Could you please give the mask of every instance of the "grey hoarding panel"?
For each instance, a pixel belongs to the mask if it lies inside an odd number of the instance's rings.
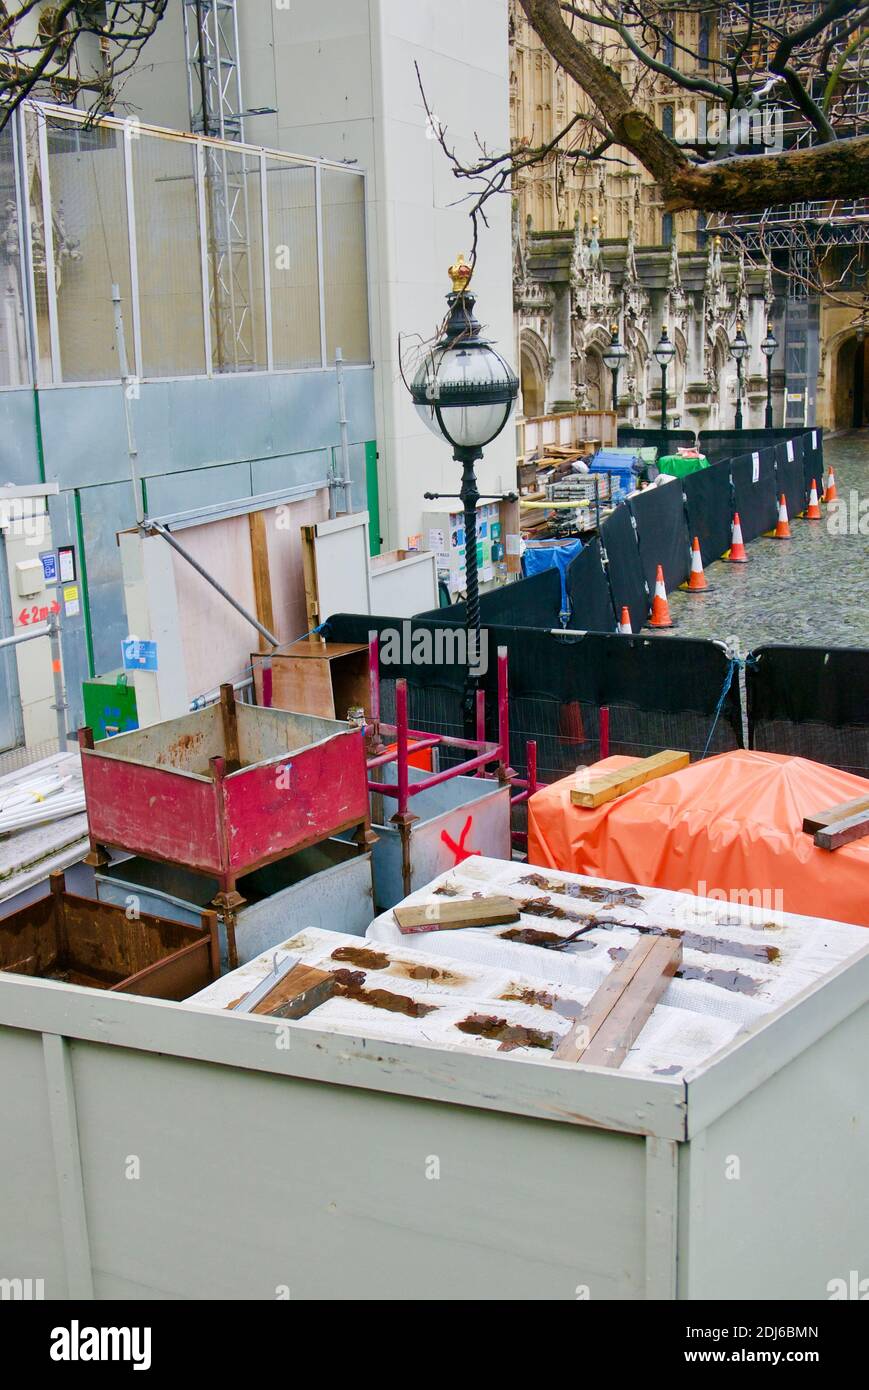
[[[35,403],[33,391],[29,389],[0,391],[0,486],[7,483],[19,485],[40,482],[40,477],[35,419]]]
[[[260,458],[289,455],[337,446],[341,442],[335,372],[314,372],[255,374],[141,383],[140,396],[130,402],[141,476],[146,477]],[[39,392],[47,477],[67,488],[123,481],[129,472],[126,428],[120,384],[79,386]],[[375,437],[372,369],[346,369],[349,440],[360,444]]]

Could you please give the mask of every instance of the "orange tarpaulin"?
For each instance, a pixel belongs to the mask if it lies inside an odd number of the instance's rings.
[[[728,894],[735,901],[869,926],[869,837],[830,852],[817,848],[802,828],[803,817],[869,794],[869,780],[800,758],[741,750],[709,758],[638,788],[596,808],[586,809],[570,804],[570,789],[580,784],[575,774],[537,792],[528,804],[528,859],[531,864],[599,877],[690,892],[702,896]],[[594,771],[610,771],[638,760],[619,756],[594,764]]]

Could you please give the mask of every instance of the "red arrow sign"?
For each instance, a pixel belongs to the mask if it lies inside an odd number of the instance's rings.
[[[30,610],[23,608],[17,617],[17,623],[20,625],[29,625],[30,619]]]

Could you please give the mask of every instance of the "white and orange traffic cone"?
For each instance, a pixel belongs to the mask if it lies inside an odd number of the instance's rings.
[[[632,634],[632,629],[629,610],[627,606],[623,606],[622,608],[617,630],[619,634],[627,635]]]
[[[838,499],[838,495],[833,467],[831,465],[828,472],[826,487],[823,498],[824,502],[828,504]]]
[[[698,537],[694,536],[693,540],[690,572],[687,584],[682,586],[686,591],[694,594],[711,592],[713,587],[708,582],[705,576]]]
[[[780,499],[777,524],[773,532],[771,533],[773,538],[780,539],[791,539],[792,535],[790,529],[785,495],[781,494]]]
[[[725,559],[733,563],[747,563],[749,558],[746,551],[743,540],[739,515],[737,511],[733,516],[731,549]]]
[[[816,481],[813,477],[810,491],[808,509],[803,513],[805,519],[817,520],[821,520],[821,513],[818,498]]]
[[[655,589],[651,614],[646,626],[650,628],[663,629],[671,628],[675,625],[671,617],[669,609],[662,566],[658,565],[656,575]]]

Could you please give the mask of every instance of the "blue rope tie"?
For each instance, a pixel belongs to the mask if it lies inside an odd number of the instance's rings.
[[[734,675],[737,669],[756,664],[751,657],[744,659],[735,656],[731,656],[721,692],[716,706],[712,723],[701,758],[702,761],[707,755],[725,702],[733,680]]]

